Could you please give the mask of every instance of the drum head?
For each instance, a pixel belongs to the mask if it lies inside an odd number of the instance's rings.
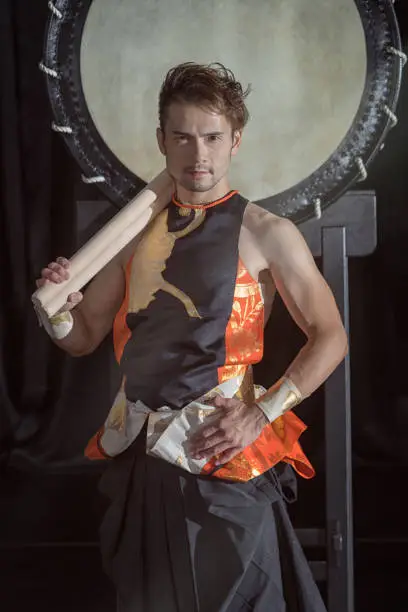
[[[251,4],[238,0],[192,0],[175,0],[168,4],[145,0],[123,0],[119,3],[108,0],[61,0],[51,18],[47,35],[45,64],[59,76],[48,75],[49,91],[57,123],[87,177],[96,177],[106,196],[123,205],[164,168],[164,159],[158,149],[155,133],[158,122],[158,93],[167,71],[176,64],[187,61],[203,63],[220,62],[230,68],[244,87],[251,83],[252,92],[246,101],[251,117],[245,130],[241,147],[231,166],[231,186],[264,208],[299,222],[313,215],[315,198],[319,198],[322,209],[336,199],[360,177],[358,157],[367,166],[376,153],[390,126],[390,117],[383,108],[394,111],[399,91],[401,60],[389,52],[389,47],[400,48],[399,34],[390,0],[312,0],[260,0]]]

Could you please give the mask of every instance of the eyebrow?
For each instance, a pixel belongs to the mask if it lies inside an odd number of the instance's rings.
[[[212,132],[202,134],[202,136],[217,136],[222,135],[225,133],[221,131],[214,131]],[[175,135],[186,136],[191,136],[191,134],[184,132],[176,130],[172,130],[172,133]]]

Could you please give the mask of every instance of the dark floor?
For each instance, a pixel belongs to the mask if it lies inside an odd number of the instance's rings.
[[[100,562],[98,547],[38,548],[1,551],[0,564],[0,577],[1,586],[0,593],[1,609],[8,612],[26,612],[30,611],[53,612],[115,612],[115,593],[110,583],[103,573]]]
[[[97,542],[99,522],[104,511],[104,501],[96,492],[98,475],[35,475],[9,471],[1,477],[0,521],[0,609],[9,612],[37,611],[48,612],[115,612],[115,594],[102,570]],[[354,476],[355,526],[355,566],[356,612],[408,612],[408,587],[406,554],[408,550],[408,526],[400,498],[401,484],[408,476],[406,468],[356,468]],[[300,500],[291,511],[295,525],[321,527],[324,499],[320,480],[316,479],[300,485]],[[405,536],[405,543],[396,541]]]

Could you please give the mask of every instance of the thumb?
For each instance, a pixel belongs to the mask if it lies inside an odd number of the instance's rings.
[[[226,398],[223,397],[219,395],[216,395],[214,399],[212,401],[213,406],[219,408],[226,406],[227,402]]]
[[[80,292],[76,292],[74,293],[73,293],[68,296],[66,304],[61,308],[59,312],[66,312],[71,310],[77,306],[82,300],[84,295]]]

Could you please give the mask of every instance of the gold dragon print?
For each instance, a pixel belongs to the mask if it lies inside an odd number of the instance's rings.
[[[168,226],[168,209],[164,209],[152,223],[137,247],[133,258],[130,276],[129,299],[128,313],[136,313],[146,308],[155,298],[155,294],[160,290],[168,293],[182,302],[189,316],[193,318],[202,318],[189,296],[175,286],[166,281],[162,276],[166,268],[166,263],[172,252],[177,239],[188,235],[200,226],[205,219],[205,209],[194,209],[194,218],[184,229],[169,233]]]

